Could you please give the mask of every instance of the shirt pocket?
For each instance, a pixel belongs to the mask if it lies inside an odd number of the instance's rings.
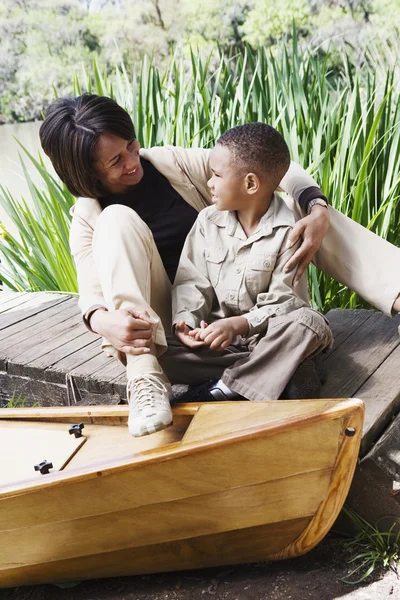
[[[228,250],[227,248],[220,247],[207,247],[205,250],[205,256],[209,278],[214,289],[218,284],[223,263],[224,263]]]
[[[264,253],[260,254],[253,254],[249,259],[247,271],[247,287],[254,298],[260,293],[269,291],[268,290],[271,278],[275,265],[277,257],[277,253]]]
[[[275,253],[270,253],[266,254],[255,254],[250,257],[249,264],[249,268],[254,271],[260,271],[267,272],[271,273],[273,270],[275,265],[277,254]]]

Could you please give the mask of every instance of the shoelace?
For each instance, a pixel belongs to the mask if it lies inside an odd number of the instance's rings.
[[[130,379],[127,385],[127,394],[129,403],[131,402],[130,398],[134,396],[135,400],[135,406],[139,412],[140,411],[154,407],[155,405],[164,403],[163,395],[168,393],[166,385],[156,376],[149,375],[147,376],[142,376]]]

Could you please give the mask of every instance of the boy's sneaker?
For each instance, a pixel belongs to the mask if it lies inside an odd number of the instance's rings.
[[[128,428],[131,435],[137,437],[153,433],[163,429],[172,424],[173,418],[170,403],[172,393],[170,384],[165,382],[157,376],[149,375],[143,375],[129,379],[127,386],[127,397],[129,404],[129,409]]]
[[[222,401],[243,400],[247,399],[230,390],[225,385],[223,390],[219,385],[219,381],[208,381],[199,385],[190,386],[187,392],[180,396],[176,401],[180,403],[199,402],[213,402]]]

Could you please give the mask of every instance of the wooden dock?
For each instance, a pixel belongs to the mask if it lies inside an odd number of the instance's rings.
[[[75,296],[52,293],[18,293],[3,291],[0,295],[0,406],[4,405],[13,394],[27,399],[26,406],[31,405],[116,404],[125,401],[125,368],[113,358],[109,358],[102,352],[99,338],[84,328]],[[379,483],[396,502],[398,516],[400,519],[400,494],[396,492],[400,478],[400,416],[400,355],[399,316],[391,319],[376,311],[364,310],[332,310],[327,315],[335,336],[335,343],[326,360],[327,376],[321,395],[327,398],[361,398],[366,404],[366,413],[361,454],[363,460],[357,474],[368,466],[367,488],[372,490],[374,481],[383,475]],[[394,512],[390,501],[387,510]],[[360,496],[359,503],[364,504],[365,498]]]

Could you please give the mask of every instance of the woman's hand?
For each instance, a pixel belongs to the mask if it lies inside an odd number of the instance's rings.
[[[196,340],[203,340],[204,344],[215,350],[225,350],[232,342],[234,337],[238,335],[247,335],[249,329],[249,325],[247,319],[243,317],[229,317],[231,318],[220,319],[203,328],[199,328],[190,332],[190,335],[195,335]]]
[[[151,318],[147,311],[138,312],[131,308],[127,309],[121,309],[110,312],[102,310],[96,310],[91,317],[90,324],[93,331],[104,337],[118,350],[126,354],[136,355],[150,353],[150,347],[153,342],[153,330]]]
[[[284,270],[287,272],[294,268],[297,263],[297,268],[293,282],[294,286],[296,286],[308,265],[319,248],[330,226],[330,216],[328,210],[324,207],[318,205],[314,205],[310,214],[296,223],[288,240],[288,247],[292,247],[300,237],[304,240],[301,245],[286,264]]]

